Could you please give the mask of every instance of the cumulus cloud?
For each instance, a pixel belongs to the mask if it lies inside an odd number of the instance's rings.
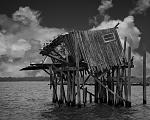
[[[89,20],[89,24],[96,26],[98,26],[100,22],[104,21],[108,21],[110,18],[110,16],[105,12],[108,10],[113,7],[112,0],[101,0],[100,4],[97,10],[98,10],[99,14],[95,16],[91,19]]]
[[[150,0],[138,0],[136,4],[136,7],[132,10],[130,11],[130,15],[139,14],[141,14],[147,10],[150,6]]]
[[[132,49],[134,49],[138,48],[140,40],[140,34],[141,34],[139,29],[135,26],[134,22],[134,18],[133,16],[129,16],[125,18],[124,18],[123,22],[122,20],[115,20],[103,21],[101,24],[96,27],[95,27],[90,30],[97,30],[111,28],[116,27],[114,26],[118,23],[120,23],[117,30],[120,37],[122,45],[124,42],[124,38],[127,37],[127,41],[130,46],[132,46]]]
[[[30,60],[34,62],[39,62],[43,59],[41,55],[39,55],[39,50],[45,42],[53,40],[53,38],[60,34],[64,33],[66,31],[63,29],[42,27],[40,24],[40,13],[41,12],[32,10],[28,7],[20,7],[18,11],[15,12],[12,16],[12,18],[10,18],[5,15],[0,15],[0,25],[1,29],[0,34],[0,65],[1,63],[0,69],[1,73],[0,76],[8,76],[6,75],[13,76],[33,76],[37,74],[37,72],[36,71],[32,72],[27,71],[21,72],[18,71],[23,67],[27,66],[30,62]]]
[[[113,7],[112,0],[101,0],[101,5],[99,5],[98,10],[100,14],[105,15],[106,10],[111,9],[109,8]]]
[[[141,55],[139,55],[136,51],[135,53],[135,49],[139,47],[139,42],[140,44],[141,36],[140,38],[141,33],[139,29],[135,24],[134,19],[134,14],[141,14],[149,8],[150,4],[149,0],[138,0],[136,6],[132,11],[131,9],[129,16],[126,17],[122,20],[117,19],[119,20],[102,19],[104,20],[99,22],[96,18],[95,20],[97,21],[95,23],[97,24],[95,28],[94,26],[91,30],[99,30],[103,29],[110,28],[114,27],[117,23],[120,23],[117,30],[122,44],[123,45],[125,37],[127,37],[127,46],[131,46],[132,48],[132,56],[134,56],[134,63],[135,67],[136,68],[132,69],[132,75],[141,77],[143,73],[142,66],[143,68],[142,59],[143,59]],[[101,10],[101,12],[99,11],[100,15],[97,16],[99,16],[103,14],[103,16],[110,16],[106,14],[106,10],[107,10],[112,7],[113,7],[112,2],[112,1],[105,0],[106,4],[101,4],[98,9],[98,10]],[[148,52],[147,54],[147,75],[149,75],[150,73],[150,55]]]

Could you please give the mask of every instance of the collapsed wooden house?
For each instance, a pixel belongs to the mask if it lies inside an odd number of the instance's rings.
[[[126,39],[124,43],[124,49],[122,46],[117,32],[116,27],[108,29],[91,31],[74,31],[67,33],[63,35],[60,35],[51,42],[47,44],[42,48],[40,52],[43,56],[50,57],[53,63],[45,64],[45,58],[42,63],[38,64],[33,64],[21,70],[39,70],[39,69],[43,70],[50,75],[50,84],[53,88],[53,102],[61,104],[65,103],[72,106],[76,105],[81,106],[82,101],[84,105],[87,101],[87,95],[89,95],[89,101],[92,102],[92,97],[95,103],[107,103],[111,105],[118,105],[130,107],[131,105],[131,87],[130,83],[131,69],[133,66],[133,60],[131,57],[131,49],[129,46],[128,53],[128,59],[125,54],[126,50]],[[94,93],[88,91],[85,85],[90,79],[90,75],[94,80]],[[59,99],[57,93],[58,89],[57,84],[61,85],[59,86],[60,90]],[[64,90],[64,83],[68,84],[67,85],[67,91]],[[83,99],[81,102],[81,88],[83,91]]]

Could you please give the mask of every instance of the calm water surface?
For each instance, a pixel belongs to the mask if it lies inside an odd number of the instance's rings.
[[[49,89],[48,82],[0,82],[0,120],[150,120],[150,88],[148,85],[147,90],[147,105],[142,105],[142,87],[140,86],[133,86],[132,89],[132,108],[119,108],[111,107],[107,105],[97,105],[91,104],[81,108],[82,109],[75,108],[71,108],[63,107],[59,108],[51,103],[51,92]]]

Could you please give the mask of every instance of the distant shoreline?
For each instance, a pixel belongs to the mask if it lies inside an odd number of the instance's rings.
[[[49,81],[49,77],[24,77],[18,78],[20,77],[16,78],[18,77],[0,77],[0,82],[15,82],[28,81]]]
[[[49,82],[49,80],[0,80],[0,82]],[[144,86],[140,83],[131,83],[132,86]],[[87,84],[84,85],[91,85],[92,86],[96,84],[87,83]],[[67,83],[64,83],[64,85],[67,85]],[[150,86],[150,84],[145,85],[148,86]],[[58,85],[60,85],[59,82]],[[82,83],[81,82],[81,84],[82,84]]]
[[[0,77],[0,82],[47,82],[51,79],[48,77],[19,77],[21,78],[17,77],[19,78],[15,77]],[[132,77],[131,78],[131,85],[134,86],[142,86],[143,82],[142,83],[142,78]],[[87,82],[87,85],[93,85],[94,81],[95,80],[91,79]],[[149,86],[150,84],[150,78],[147,78],[147,86]]]
[[[0,80],[0,82],[22,82],[26,81],[30,82],[34,81],[37,82],[48,81],[50,80]]]

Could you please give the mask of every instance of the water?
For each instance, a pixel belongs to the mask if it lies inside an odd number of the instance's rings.
[[[59,108],[51,103],[51,91],[49,91],[49,89],[48,82],[0,82],[0,120],[92,120],[142,120],[150,120],[150,86],[147,87],[147,105],[142,105],[142,87],[140,86],[133,86],[132,89],[132,108],[119,108],[111,107],[107,105],[101,105],[89,104],[85,107],[80,108],[82,109],[75,108],[63,107]]]

